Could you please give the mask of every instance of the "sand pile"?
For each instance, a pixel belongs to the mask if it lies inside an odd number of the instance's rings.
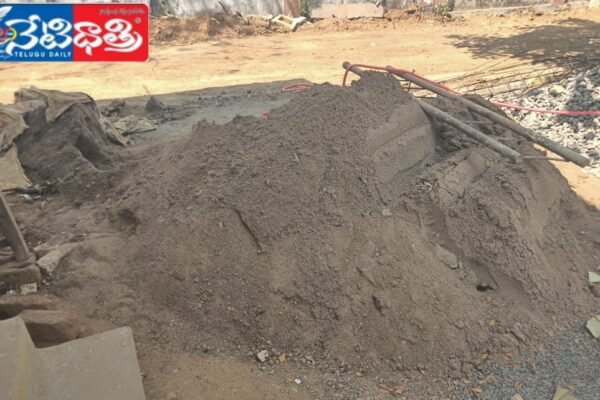
[[[116,266],[116,278],[95,267],[92,283],[54,283],[61,293],[91,307],[95,315],[131,324],[139,336],[173,350],[217,349],[248,354],[264,349],[307,356],[323,370],[343,365],[352,370],[426,370],[432,373],[467,370],[524,345],[557,313],[573,318],[586,310],[590,294],[585,284],[585,270],[594,263],[573,233],[584,216],[584,208],[555,168],[545,161],[515,167],[490,150],[453,137],[449,128],[432,126],[415,102],[389,77],[371,73],[348,89],[326,84],[313,87],[265,118],[239,117],[224,126],[198,123],[190,136],[150,150],[148,157],[116,188],[120,199],[112,206],[129,223],[119,246],[83,252],[73,258],[82,265],[109,257]],[[82,267],[65,265],[62,273],[67,276]],[[523,143],[518,149],[527,154],[537,151]],[[120,285],[106,294],[102,287]]]

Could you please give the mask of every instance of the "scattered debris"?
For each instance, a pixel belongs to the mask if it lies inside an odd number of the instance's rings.
[[[133,115],[130,115],[120,119],[113,124],[116,130],[122,135],[126,136],[128,135],[142,133],[154,130],[157,128],[155,124],[146,118],[137,117]]]

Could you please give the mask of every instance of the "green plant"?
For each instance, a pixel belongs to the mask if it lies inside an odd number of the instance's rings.
[[[300,0],[300,14],[308,19],[310,18],[310,7],[309,0]]]

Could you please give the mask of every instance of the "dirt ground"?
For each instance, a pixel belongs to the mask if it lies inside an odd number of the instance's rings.
[[[378,332],[385,331],[390,326],[378,325],[378,313],[387,315],[393,322],[394,315],[389,309],[388,296],[395,283],[383,273],[395,272],[388,264],[403,257],[392,250],[398,243],[385,241],[385,237],[407,234],[406,242],[412,241],[406,232],[418,225],[421,217],[411,222],[411,212],[404,214],[403,205],[393,210],[395,217],[407,224],[401,233],[390,228],[380,237],[377,232],[366,238],[367,247],[379,240],[387,245],[389,254],[381,253],[381,259],[371,266],[353,272],[361,279],[355,291],[369,293],[371,285],[381,291],[382,295],[367,295],[367,304],[335,305],[324,295],[330,288],[321,285],[321,280],[303,282],[303,269],[298,267],[298,276],[280,276],[270,273],[267,289],[262,288],[260,276],[254,276],[241,284],[237,278],[243,276],[243,272],[221,276],[219,270],[202,269],[218,278],[211,282],[196,282],[197,277],[189,275],[197,266],[182,262],[186,257],[186,249],[202,245],[207,237],[198,234],[199,225],[203,229],[232,232],[234,238],[216,238],[241,253],[221,258],[219,252],[203,254],[201,260],[193,260],[203,267],[226,264],[236,269],[249,259],[260,258],[253,254],[246,258],[242,252],[256,252],[254,248],[261,239],[268,244],[276,239],[268,236],[273,230],[284,236],[289,233],[286,226],[269,226],[257,216],[260,211],[244,208],[257,204],[267,204],[266,215],[273,210],[283,210],[282,204],[268,203],[269,199],[258,196],[259,202],[254,200],[255,192],[227,193],[225,198],[239,200],[241,212],[223,213],[212,208],[197,208],[196,202],[203,204],[216,204],[223,199],[218,192],[222,185],[213,185],[213,181],[227,178],[220,175],[222,171],[233,174],[244,170],[243,165],[250,157],[250,165],[260,173],[256,181],[265,181],[269,187],[269,179],[264,180],[260,174],[270,171],[264,167],[264,160],[243,154],[244,149],[229,148],[221,159],[213,151],[222,139],[213,135],[205,123],[196,124],[202,120],[223,124],[232,120],[235,115],[250,115],[257,116],[288,103],[298,95],[291,93],[281,93],[282,87],[305,79],[312,82],[339,82],[341,77],[339,64],[345,60],[368,61],[375,64],[392,64],[411,68],[430,77],[445,77],[463,74],[486,62],[511,57],[534,63],[536,55],[540,57],[567,51],[594,52],[600,38],[599,24],[600,12],[574,11],[555,15],[475,18],[444,25],[438,23],[410,22],[405,26],[381,27],[355,32],[343,29],[334,29],[315,32],[310,29],[302,30],[294,34],[276,34],[238,39],[225,39],[179,46],[155,45],[151,61],[146,64],[61,65],[0,65],[0,101],[11,102],[10,93],[19,87],[33,85],[68,91],[84,91],[99,99],[126,98],[128,114],[144,115],[143,107],[146,97],[128,98],[134,96],[162,93],[161,99],[174,113],[167,115],[157,131],[133,136],[134,146],[123,151],[114,149],[120,156],[107,155],[118,169],[108,180],[108,187],[99,189],[103,182],[91,181],[88,186],[81,182],[74,183],[91,190],[81,192],[90,202],[71,204],[74,197],[52,197],[30,204],[25,204],[14,196],[10,198],[18,218],[25,226],[25,234],[30,243],[41,242],[60,231],[71,231],[84,238],[82,247],[72,254],[57,273],[56,281],[50,285],[50,292],[73,303],[85,317],[96,321],[96,330],[103,330],[113,325],[133,324],[148,400],[183,400],[200,398],[221,399],[238,398],[257,399],[383,399],[484,398],[480,387],[493,380],[490,374],[479,375],[479,380],[450,383],[444,375],[448,371],[437,371],[431,367],[429,358],[419,365],[417,355],[412,355],[410,368],[390,373],[378,368],[353,369],[348,366],[347,360],[338,355],[354,351],[366,360],[375,357],[372,353],[335,346],[337,342],[347,341],[349,333],[332,330],[328,331],[329,348],[335,349],[340,354],[321,354],[317,351],[300,351],[285,341],[289,334],[281,331],[288,316],[285,308],[268,309],[276,316],[262,317],[264,310],[239,307],[246,295],[258,304],[260,295],[283,298],[282,303],[300,301],[307,297],[316,303],[324,303],[312,311],[316,320],[322,322],[328,319],[320,313],[339,312],[343,320],[344,313],[363,313],[362,307],[369,306],[377,311],[365,318]],[[461,300],[481,314],[466,317],[453,328],[447,320],[443,321],[455,336],[449,336],[459,345],[468,344],[466,352],[476,348],[480,354],[494,354],[494,361],[510,361],[513,351],[518,354],[522,347],[519,328],[514,334],[514,326],[505,326],[514,308],[531,312],[533,324],[545,321],[550,329],[558,331],[570,325],[555,318],[563,312],[561,308],[572,306],[577,316],[585,315],[587,297],[578,298],[574,303],[554,304],[553,295],[565,296],[583,284],[571,275],[567,278],[565,274],[581,275],[584,265],[588,265],[587,253],[577,255],[574,243],[588,250],[597,248],[600,243],[595,220],[586,221],[583,215],[586,206],[579,204],[572,208],[565,206],[570,195],[563,188],[560,176],[548,165],[530,168],[526,171],[507,169],[501,161],[492,167],[495,175],[492,183],[475,181],[471,202],[466,211],[473,212],[468,221],[450,217],[455,225],[441,229],[437,225],[421,227],[433,242],[444,241],[450,228],[455,235],[464,235],[465,242],[476,241],[482,231],[467,229],[480,220],[474,217],[480,210],[505,231],[510,231],[508,221],[519,224],[519,234],[533,230],[536,238],[530,240],[510,240],[510,235],[503,237],[505,247],[513,251],[505,254],[498,250],[489,250],[495,255],[494,262],[510,271],[507,275],[516,274],[511,268],[519,268],[518,278],[532,287],[505,293],[499,290],[502,300],[489,300],[493,296],[480,293],[481,301]],[[407,335],[412,338],[419,336],[419,329],[427,328],[428,337],[443,338],[447,332],[436,332],[428,312],[434,309],[433,316],[442,310],[445,319],[459,319],[456,311],[446,307],[451,302],[443,300],[446,293],[454,301],[464,295],[460,288],[469,286],[473,295],[477,294],[474,281],[490,273],[485,266],[473,265],[480,277],[466,275],[458,279],[447,268],[441,268],[445,283],[452,282],[452,289],[429,283],[420,288],[401,286],[407,305],[412,301],[427,305],[416,318],[420,320]],[[590,214],[597,218],[592,208],[600,209],[600,180],[582,174],[579,168],[569,164],[556,164],[578,195],[590,205]],[[495,203],[490,195],[479,197],[492,185],[500,182],[510,195],[502,199],[517,208],[524,202],[543,203],[534,216],[525,213],[519,218],[501,202]],[[264,332],[253,331],[252,340],[269,348],[274,356],[265,364],[258,363],[255,358],[256,348],[249,347],[241,333],[245,332],[246,312],[257,313],[251,324],[265,325]],[[169,185],[184,181],[189,186],[191,177],[207,168],[200,163],[205,157],[208,167],[209,181],[202,181],[205,192],[201,190],[188,205],[187,199]],[[534,314],[524,292],[531,289],[541,299],[546,299],[551,311],[545,316]],[[274,129],[266,122],[255,131],[239,128],[236,121],[254,121],[235,118],[222,133],[225,137],[237,128],[240,135],[252,135]],[[212,328],[238,335],[237,349],[225,347],[215,336],[206,335]],[[238,323],[230,326],[213,314],[194,314],[206,304],[214,305],[223,316],[241,312],[234,320]],[[445,171],[464,164],[464,159],[451,154],[446,165],[440,162],[439,174],[442,181],[453,178],[445,176]],[[536,270],[530,264],[531,274],[523,272],[521,262],[528,262],[534,252],[536,257],[549,257],[542,265],[548,270]],[[457,361],[449,361],[450,365],[458,363],[458,373],[486,363],[487,359],[463,361],[457,354]],[[529,321],[522,321],[533,344],[542,346],[544,331],[539,332],[529,325]],[[365,262],[367,256],[359,250],[354,255],[352,247],[345,248],[338,237],[333,235],[333,244],[348,252],[348,256]],[[341,170],[352,165],[340,179],[352,178],[354,173],[365,166],[351,164],[349,159],[336,166]],[[294,207],[276,219],[302,225],[305,221],[295,218]],[[336,191],[326,185],[320,195],[339,206]],[[411,242],[417,258],[429,251],[420,241]],[[481,328],[490,329],[490,338],[500,339],[488,342],[473,333]],[[300,287],[294,287],[296,281],[314,285],[318,289],[304,294]],[[310,334],[329,327],[311,325],[309,318],[300,321],[303,327],[310,327]],[[324,214],[323,219],[335,226],[337,219],[347,222],[335,214]],[[394,348],[394,343],[381,343],[379,358],[385,357],[387,349]],[[202,140],[200,144],[194,141],[186,142],[192,128]],[[276,121],[293,121],[296,113],[278,115]],[[434,281],[437,276],[424,271],[420,277],[424,282]],[[273,149],[270,157],[277,157],[276,144],[265,142],[262,147]],[[500,273],[500,287],[510,286],[511,280]],[[434,302],[420,301],[432,292],[439,293]],[[134,233],[152,246],[142,246],[133,240]],[[350,220],[361,232],[367,229],[360,220]],[[320,244],[317,239],[310,243],[315,254],[319,253]],[[550,221],[547,226],[527,225],[530,221]],[[165,172],[161,165],[171,162],[178,167]],[[257,175],[249,174],[246,180],[240,182],[240,187],[255,179]],[[293,240],[285,244],[284,250],[291,252],[295,247]],[[483,311],[487,306],[494,311],[494,318],[486,320],[488,310]],[[347,332],[362,332],[362,327],[351,325]],[[166,248],[173,248],[178,258],[163,257],[171,251]],[[553,188],[547,199],[543,194],[545,185]],[[439,261],[430,258],[427,263],[437,269]],[[165,220],[169,222],[160,233],[165,236],[155,235]],[[161,184],[156,187],[150,181],[159,175]],[[463,397],[444,396],[444,393],[465,393]],[[329,182],[327,169],[323,168],[323,182]],[[363,185],[355,180],[355,192],[359,193]],[[245,222],[246,210],[256,218]],[[275,187],[284,187],[288,181],[275,182]],[[215,296],[227,300],[211,304]],[[424,341],[421,345],[434,347],[438,344]],[[298,153],[301,159],[310,158],[311,154]],[[498,35],[489,35],[491,23]],[[578,262],[564,258],[563,250]],[[504,348],[500,352],[490,351],[494,346]],[[485,46],[491,46],[498,51],[484,51]],[[314,165],[330,153],[315,158]],[[99,101],[100,108],[105,107],[109,101]],[[376,245],[372,250],[379,257],[380,250]],[[576,237],[577,233],[586,232],[590,236]],[[297,339],[298,347],[302,347],[303,336]],[[545,41],[550,33],[553,38],[552,44]],[[354,210],[357,204],[341,205]],[[353,245],[360,247],[361,241],[359,236]],[[109,170],[110,166],[100,165],[99,170]],[[310,237],[310,229],[305,227],[304,235]],[[498,238],[492,233],[489,238],[491,243]],[[502,255],[511,261],[502,265]],[[531,54],[523,55],[523,48],[531,50]],[[425,219],[435,219],[437,215],[425,215]],[[240,246],[230,244],[227,240],[238,241]],[[294,198],[282,198],[294,205]],[[330,260],[326,255],[321,261],[329,264]],[[374,221],[381,219],[378,208]],[[359,365],[361,361],[352,359],[352,365]],[[415,310],[405,309],[405,313],[412,315]],[[460,215],[465,210],[449,210]],[[231,288],[239,288],[239,298]],[[306,123],[313,128],[319,121]],[[290,348],[276,347],[285,342]],[[294,260],[312,261],[300,256]],[[110,196],[103,193],[103,189],[110,189]],[[391,304],[396,308],[401,309],[403,304]],[[121,178],[133,172],[123,183]],[[293,182],[294,174],[289,174],[289,182]],[[116,187],[111,187],[113,181],[121,183]],[[335,89],[328,95],[335,99]],[[503,338],[509,343],[495,343]],[[213,88],[177,93],[192,89]],[[140,215],[126,210],[139,210]],[[360,210],[364,199],[359,197]],[[169,273],[161,272],[168,265]],[[410,252],[408,243],[403,250]],[[383,113],[384,104],[377,110]],[[265,86],[254,82],[268,82]],[[561,249],[555,253],[553,245]],[[423,204],[429,204],[427,199],[423,198]],[[556,212],[555,220],[552,214],[551,209]],[[190,80],[194,73],[199,77]],[[255,241],[248,239],[255,234]],[[439,357],[449,358],[448,353]],[[354,295],[345,293],[349,299]],[[179,313],[178,306],[185,310]],[[251,147],[253,140],[246,144]],[[174,204],[174,212],[169,211]],[[465,330],[465,320],[469,325]],[[355,117],[349,114],[346,119]],[[280,254],[282,261],[287,260]],[[279,357],[285,353],[282,361]]]
[[[18,88],[31,85],[46,86],[65,91],[83,91],[98,99],[178,92],[186,90],[293,79],[305,79],[315,83],[328,82],[338,84],[341,79],[341,62],[346,61],[359,62],[408,68],[431,78],[445,78],[463,74],[491,61],[509,58],[532,62],[539,58],[562,54],[594,53],[598,51],[600,11],[575,10],[539,16],[474,17],[448,24],[423,21],[410,21],[385,28],[369,26],[360,31],[315,31],[307,28],[291,34],[287,33],[232,39],[218,39],[181,45],[163,44],[151,46],[151,58],[148,63],[94,64],[81,63],[65,64],[0,64],[0,102],[11,102],[13,92]]]

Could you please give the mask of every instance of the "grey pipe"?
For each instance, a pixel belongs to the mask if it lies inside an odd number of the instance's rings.
[[[467,124],[455,118],[449,114],[419,99],[415,99],[426,114],[432,118],[440,120],[449,124],[457,128],[462,131],[470,137],[474,139],[495,151],[508,158],[514,163],[519,163],[522,159],[522,155],[509,147],[488,136]],[[351,71],[361,77],[364,71],[357,67],[352,67]],[[347,63],[344,63],[344,67],[346,68]]]
[[[501,115],[487,108],[473,102],[464,97],[449,92],[417,77],[411,74],[405,73],[397,73],[397,75],[439,95],[459,102],[471,110],[488,118],[527,139],[561,156],[565,159],[574,163],[579,166],[584,167],[590,164],[590,160],[579,153],[542,136],[530,129],[526,128],[512,120]],[[345,68],[348,63],[344,63]]]

